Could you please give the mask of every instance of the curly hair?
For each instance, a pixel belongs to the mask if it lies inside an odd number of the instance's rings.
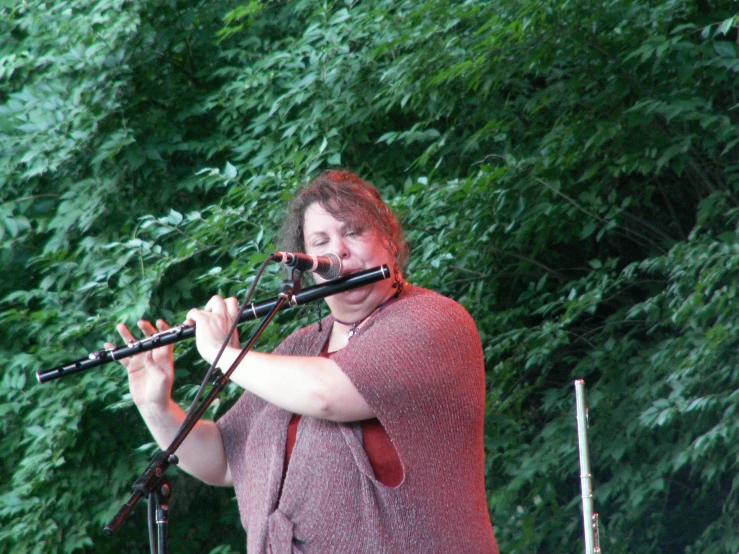
[[[305,212],[309,206],[317,202],[325,211],[338,220],[357,227],[368,227],[380,233],[388,242],[399,268],[403,267],[408,254],[408,249],[401,226],[392,211],[384,202],[375,188],[352,172],[344,170],[329,170],[299,189],[288,205],[288,211],[280,232],[279,247],[286,251],[305,252],[305,239],[303,229]]]

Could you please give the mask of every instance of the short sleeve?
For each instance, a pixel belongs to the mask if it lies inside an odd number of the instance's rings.
[[[371,325],[353,338],[347,347],[338,352],[333,359],[351,380],[384,426],[402,458],[425,449],[417,446],[423,441],[427,452],[440,447],[447,448],[475,439],[484,409],[484,367],[479,336],[473,320],[463,307],[451,300],[435,293],[421,290],[407,299],[401,298],[381,313]]]

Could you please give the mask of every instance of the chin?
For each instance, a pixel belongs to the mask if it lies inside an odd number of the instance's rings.
[[[372,292],[372,283],[363,287],[353,289],[336,294],[326,298],[326,301],[332,310],[337,309],[341,311],[348,309],[353,309],[363,304],[368,302]]]

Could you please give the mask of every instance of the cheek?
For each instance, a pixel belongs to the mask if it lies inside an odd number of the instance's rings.
[[[382,257],[383,247],[381,243],[377,241],[368,241],[363,244],[357,248],[357,255],[361,258],[366,261],[376,261]]]
[[[388,263],[391,267],[395,258],[392,247],[389,240],[385,239],[377,239],[375,246],[376,257],[382,259],[384,263]]]

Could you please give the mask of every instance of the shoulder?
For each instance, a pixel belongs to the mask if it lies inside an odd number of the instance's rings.
[[[452,299],[430,290],[410,285],[407,290],[397,300],[394,304],[388,307],[386,319],[390,322],[417,329],[422,328],[430,330],[440,328],[448,331],[453,328],[477,334],[477,330],[474,321],[466,309],[460,304]]]

